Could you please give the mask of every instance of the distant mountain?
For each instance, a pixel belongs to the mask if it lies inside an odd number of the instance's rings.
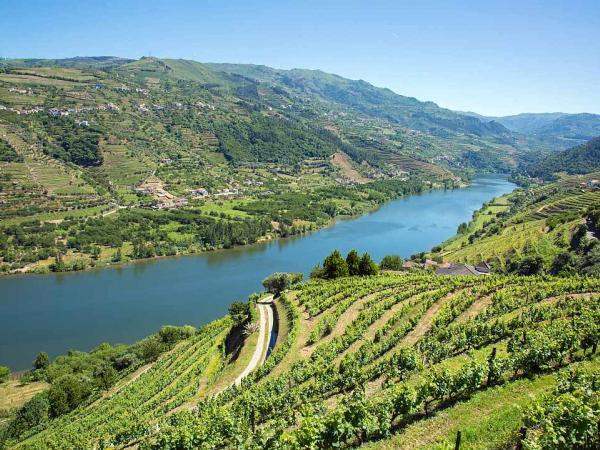
[[[397,94],[388,89],[376,87],[363,80],[352,80],[317,70],[294,69],[281,70],[259,65],[202,63],[188,60],[147,57],[136,60],[107,56],[48,60],[30,59],[0,60],[0,105],[17,110],[33,106],[61,108],[98,108],[111,102],[136,125],[152,126],[153,138],[161,144],[149,145],[147,137],[137,133],[126,122],[116,123],[101,114],[94,120],[103,135],[118,135],[132,147],[143,149],[154,165],[171,158],[158,155],[165,149],[187,155],[202,133],[202,142],[214,142],[215,148],[233,165],[253,163],[282,163],[294,165],[306,158],[330,156],[337,151],[345,153],[366,173],[372,169],[390,176],[407,172],[412,174],[471,170],[486,171],[508,171],[533,158],[532,149],[541,150],[525,137],[508,129],[499,122],[480,119],[439,107],[435,103]],[[10,91],[18,85],[31,89],[35,96],[15,95]],[[23,117],[14,120],[23,126],[35,119]],[[61,136],[47,135],[48,142],[59,141]],[[57,92],[49,88],[53,85],[61,87]],[[71,155],[62,158],[72,162]]]
[[[322,99],[347,106],[370,116],[378,117],[417,130],[446,137],[449,132],[469,133],[478,136],[491,136],[505,143],[515,143],[514,137],[503,125],[483,121],[442,108],[435,103],[397,94],[386,88],[378,88],[363,80],[352,80],[317,70],[296,69],[288,70],[279,70],[263,66],[232,64],[207,64],[205,65],[217,71],[241,75],[262,82],[278,84]]]
[[[37,59],[33,58],[21,59],[10,59],[0,60],[0,69],[5,68],[26,68],[47,67],[52,66],[59,67],[83,69],[100,69],[104,70],[134,61],[133,59],[123,58],[111,56],[98,56],[96,57],[76,57],[60,59]]]
[[[552,178],[553,174],[560,172],[566,172],[570,174],[586,174],[600,170],[600,136],[585,143],[556,154],[547,157],[537,163],[528,169],[530,175],[546,179]]]
[[[553,122],[567,115],[568,114],[558,112],[554,113],[524,113],[516,115],[500,117],[490,117],[491,120],[494,120],[502,124],[507,128],[514,131],[526,134],[530,134],[535,133],[542,128],[549,125]]]
[[[562,150],[584,142],[600,135],[600,115],[587,113],[569,114],[560,112],[546,113],[526,113],[502,117],[484,116],[471,112],[463,112],[462,114],[479,119],[484,122],[494,121],[501,124],[509,130],[529,136],[536,140],[544,147],[554,150]]]

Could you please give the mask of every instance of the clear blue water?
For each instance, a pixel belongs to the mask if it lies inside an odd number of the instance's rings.
[[[198,255],[154,260],[119,267],[80,273],[0,277],[0,364],[17,370],[29,367],[37,352],[46,351],[52,357],[72,349],[88,351],[102,342],[130,343],[157,330],[164,324],[190,324],[198,326],[218,318],[225,314],[230,303],[261,289],[261,280],[274,271],[300,271],[306,273],[336,247],[344,253],[355,247],[359,252],[368,251],[377,261],[387,254],[399,254],[404,257],[428,249],[453,235],[460,223],[470,220],[472,213],[486,201],[513,190],[516,186],[500,177],[489,176],[476,179],[470,187],[449,191],[435,191],[390,202],[374,212],[352,220],[339,221],[335,225],[309,235]]]

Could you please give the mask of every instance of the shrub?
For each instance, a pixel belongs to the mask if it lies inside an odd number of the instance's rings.
[[[10,375],[10,370],[9,368],[4,366],[0,366],[0,383],[6,382],[8,379]]]
[[[262,282],[263,286],[270,292],[276,295],[278,295],[287,289],[292,285],[303,280],[303,273],[290,273],[276,272],[266,278]]]
[[[403,262],[402,258],[398,255],[385,255],[380,264],[380,268],[383,270],[399,270],[402,268]]]

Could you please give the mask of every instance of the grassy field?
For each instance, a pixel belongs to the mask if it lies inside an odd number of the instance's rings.
[[[35,395],[47,389],[49,385],[47,383],[43,382],[22,383],[18,380],[11,380],[0,384],[0,423],[2,420],[3,415],[13,412],[22,406]]]

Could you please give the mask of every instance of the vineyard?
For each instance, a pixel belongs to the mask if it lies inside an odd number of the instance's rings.
[[[18,448],[127,448],[132,446],[157,449],[230,448],[314,449],[319,448],[449,448],[461,430],[463,448],[495,448],[515,445],[520,439],[532,448],[548,448],[545,430],[558,418],[552,404],[543,395],[559,396],[566,410],[574,405],[562,397],[568,394],[591,406],[597,401],[598,365],[596,347],[600,330],[600,279],[590,278],[521,277],[515,276],[461,277],[385,273],[377,276],[308,281],[276,300],[279,316],[285,323],[285,333],[279,336],[274,350],[262,366],[238,384],[216,392],[209,390],[219,379],[224,360],[219,348],[231,325],[227,318],[204,328],[199,334],[179,344],[146,372],[108,396],[51,423],[46,429],[19,444]],[[594,446],[598,439],[584,429],[566,437]],[[200,380],[210,380],[203,395],[199,395]],[[596,407],[590,423],[598,419]],[[572,448],[570,440],[561,448]]]
[[[107,441],[112,445],[130,442],[138,433],[183,405],[198,395],[202,380],[208,381],[222,366],[222,357],[221,346],[231,327],[231,321],[226,318],[203,327],[194,337],[181,342],[175,348],[138,376],[125,383],[112,395],[107,395],[85,408],[76,410],[72,413],[54,420],[48,428],[21,443],[23,448],[88,448],[94,444],[104,446]]]
[[[592,184],[598,173],[585,176],[566,177],[560,181],[514,192],[491,202],[475,213],[473,219],[464,233],[460,233],[443,244],[441,250],[435,254],[447,261],[474,263],[482,261],[492,262],[503,268],[509,256],[521,255],[526,248],[535,248],[548,262],[559,252],[564,240],[580,224],[584,223],[586,210],[600,205],[600,191]]]

